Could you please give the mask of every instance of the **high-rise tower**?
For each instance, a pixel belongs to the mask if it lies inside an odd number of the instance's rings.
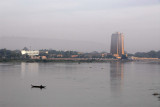
[[[112,33],[111,42],[111,48],[110,52],[113,56],[118,57],[122,57],[120,56],[124,55],[124,35],[121,33],[117,32],[113,34]]]

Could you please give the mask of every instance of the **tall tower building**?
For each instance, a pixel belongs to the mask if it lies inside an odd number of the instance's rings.
[[[113,34],[112,33],[111,42],[111,48],[110,52],[113,56],[118,57],[122,57],[120,56],[124,55],[124,35],[121,33],[117,32]]]

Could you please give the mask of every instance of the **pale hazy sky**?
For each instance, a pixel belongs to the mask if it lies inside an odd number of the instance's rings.
[[[0,35],[1,39],[0,48],[9,48],[16,43],[6,42],[2,41],[2,38],[13,38],[24,38],[24,42],[26,37],[35,39],[42,38],[40,39],[46,38],[54,41],[55,40],[64,41],[61,43],[62,48],[58,47],[58,44],[51,43],[54,46],[44,45],[48,43],[43,41],[43,44],[36,45],[33,43],[26,42],[26,46],[31,46],[36,49],[46,46],[46,48],[61,49],[67,49],[78,50],[77,46],[78,47],[82,46],[82,48],[79,48],[79,51],[102,51],[106,50],[108,53],[110,49],[110,41],[112,33],[119,31],[119,32],[124,33],[125,39],[125,51],[135,53],[133,52],[141,51],[160,50],[160,0],[0,0]],[[74,44],[66,45],[69,43],[64,40],[69,41]],[[90,44],[87,46],[83,45],[83,43]],[[93,44],[100,44],[95,47]],[[75,45],[75,42],[80,43]],[[22,44],[22,46],[18,48],[24,47]],[[14,48],[17,49],[17,47]]]

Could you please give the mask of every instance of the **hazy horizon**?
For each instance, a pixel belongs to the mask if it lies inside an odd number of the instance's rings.
[[[71,50],[87,52],[96,51],[105,51],[110,52],[110,47],[111,37],[112,33],[119,32],[124,33],[124,44],[125,50],[129,53],[142,52],[146,52],[152,50],[160,50],[159,45],[160,47],[160,0],[141,0],[137,1],[133,0],[119,0],[115,1],[111,0],[98,0],[100,1],[92,0],[67,0],[69,1],[61,0],[22,0],[1,0],[0,3],[0,48],[15,49],[21,49],[26,46],[27,47],[32,47],[32,49],[41,49],[45,48],[47,49],[51,48],[57,50]]]

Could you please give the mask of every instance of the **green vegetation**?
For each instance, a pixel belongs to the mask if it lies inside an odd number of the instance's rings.
[[[136,57],[140,57],[153,58],[160,58],[160,51],[156,51],[158,52],[151,50],[153,51],[147,52],[138,52],[133,55]]]
[[[122,55],[121,59],[127,59],[129,58],[125,55]]]
[[[48,58],[60,58],[58,57],[64,58],[68,58],[72,56],[70,55],[79,55],[78,52],[74,51],[60,51],[52,50],[48,50],[44,49],[46,50],[40,50],[40,56],[46,56]],[[47,52],[47,53],[46,54],[46,52]]]
[[[22,56],[19,50],[15,50],[13,51],[5,49],[1,49],[0,52],[0,60],[7,60],[5,61],[10,60],[16,60],[22,58]]]
[[[66,51],[48,50],[40,50],[39,53],[40,51],[39,55],[35,56],[30,56],[26,54],[24,55],[22,55],[20,50],[14,50],[0,49],[0,62],[6,62],[17,61],[34,62],[80,62],[106,62],[112,60],[116,60],[116,57],[112,56],[111,54],[107,54],[107,52],[101,52],[101,53],[94,51],[95,52],[86,53],[82,53],[75,51]],[[148,52],[138,52],[134,54],[128,54],[129,57],[132,56],[138,57],[155,58],[160,58],[160,51],[152,51]],[[121,59],[126,60],[129,58],[126,55],[122,55]],[[23,48],[27,50],[29,49],[25,48]],[[77,59],[80,58],[82,59]],[[108,60],[103,60],[106,59]]]

